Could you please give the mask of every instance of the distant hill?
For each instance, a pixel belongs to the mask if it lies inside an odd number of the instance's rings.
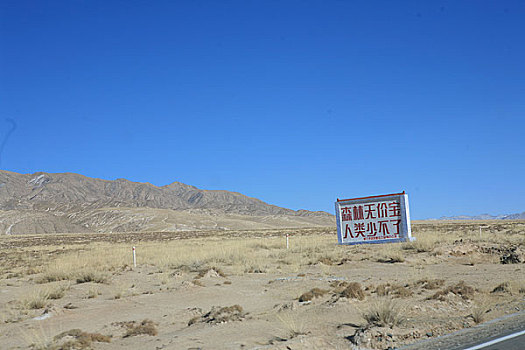
[[[21,174],[0,170],[0,233],[8,233],[103,232],[126,231],[159,231],[205,229],[267,228],[284,227],[330,226],[335,224],[333,216],[325,212],[297,211],[272,205],[236,192],[212,190],[204,190],[178,182],[159,187],[148,183],[138,183],[123,179],[111,180],[96,179],[77,174],[67,173],[47,173]]]
[[[461,216],[452,216],[448,217],[444,216],[437,219],[432,220],[525,220],[525,212],[520,213],[499,215],[482,214],[475,216],[459,215]]]

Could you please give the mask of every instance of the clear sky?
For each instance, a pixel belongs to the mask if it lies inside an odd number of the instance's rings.
[[[163,186],[177,180],[200,188],[236,191],[286,208],[333,211],[335,199],[408,191],[413,219],[462,214],[525,212],[525,1],[271,1],[227,0],[199,1],[91,0],[47,1],[1,0],[0,5],[0,113],[1,169],[23,173],[45,172],[72,172],[105,179],[121,178]]]

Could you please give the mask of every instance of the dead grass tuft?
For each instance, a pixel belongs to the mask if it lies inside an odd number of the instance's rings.
[[[368,325],[372,326],[387,327],[391,327],[397,326],[403,323],[404,318],[401,313],[399,304],[397,304],[391,299],[386,299],[371,305],[369,309],[361,315],[367,321]]]
[[[64,284],[66,285],[60,285],[56,287],[53,289],[49,289],[48,294],[49,299],[56,300],[60,299],[63,297],[64,297],[66,291],[69,290],[70,286],[69,284]]]
[[[426,279],[421,279],[415,282],[415,286],[420,286],[424,289],[431,290],[439,288],[444,285],[445,280],[441,279],[432,279],[424,278]]]
[[[365,299],[365,295],[360,283],[356,282],[350,282],[346,287],[340,294],[341,297],[344,297],[350,299],[350,298],[354,298],[359,300],[363,300]]]
[[[491,293],[507,293],[511,294],[511,287],[509,282],[503,282],[494,288]]]
[[[71,330],[63,332],[53,338],[53,344],[48,348],[55,350],[62,350],[85,349],[92,349],[92,342],[104,342],[108,343],[111,342],[111,337],[97,333],[90,333],[84,332],[79,329],[71,329]],[[68,340],[61,344],[57,343],[65,337],[74,339]]]
[[[405,258],[400,254],[402,253],[391,253],[393,254],[386,255],[382,257],[378,258],[377,257],[377,262],[384,263],[395,263],[404,262],[405,260]]]
[[[310,301],[318,297],[321,297],[327,293],[328,293],[328,290],[326,290],[318,288],[313,288],[313,289],[305,293],[304,293],[298,298],[299,302],[303,302]]]
[[[214,267],[209,267],[211,268],[201,269],[198,274],[195,278],[197,279],[205,277],[207,274],[212,276],[217,275],[215,276],[226,277],[226,275],[220,268]]]
[[[473,296],[475,291],[473,287],[466,285],[464,281],[461,281],[454,286],[450,286],[434,294],[430,299],[435,299],[443,301],[445,300],[447,295],[450,293],[460,296],[465,300],[470,300]]]
[[[133,336],[144,335],[156,336],[158,333],[157,327],[156,329],[157,324],[152,321],[153,320],[145,319],[142,322],[138,323],[134,321],[128,322],[124,324],[127,330],[123,337],[124,338]]]
[[[49,303],[49,294],[47,290],[34,290],[33,292],[27,295],[22,299],[21,299],[19,303],[22,308],[27,309],[41,309],[46,307]]]
[[[404,298],[409,297],[413,295],[413,291],[412,291],[406,287],[408,286],[403,286],[395,284],[385,283],[387,284],[382,284],[377,286],[375,291],[378,296],[387,296],[387,295]]]
[[[103,273],[96,271],[81,271],[76,278],[76,282],[80,284],[81,283],[86,283],[90,282],[99,283],[106,283],[108,279],[108,276],[104,273]]]
[[[232,306],[226,307],[214,307],[207,313],[203,315],[194,317],[188,322],[188,326],[198,323],[208,323],[212,324],[223,323],[233,321],[239,321],[243,319],[245,314],[241,306],[236,304]]]

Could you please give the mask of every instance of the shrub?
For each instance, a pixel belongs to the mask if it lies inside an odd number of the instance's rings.
[[[360,283],[356,282],[350,282],[346,287],[340,294],[340,296],[347,298],[354,298],[359,300],[363,300],[365,299],[365,295]]]
[[[140,335],[145,335],[156,336],[158,333],[156,326],[158,325],[151,320],[145,318],[141,323],[137,323],[134,321],[126,323],[127,331],[123,337],[128,337]]]
[[[214,307],[207,313],[201,316],[193,317],[188,323],[188,327],[196,323],[210,323],[214,324],[219,323],[242,320],[244,318],[245,314],[242,307],[236,304],[232,306],[226,307]]]
[[[314,288],[308,292],[302,294],[298,299],[300,302],[304,302],[313,300],[315,298],[320,297],[328,293],[328,290],[324,290],[319,288]]]
[[[371,305],[370,309],[361,315],[366,320],[369,325],[374,326],[386,327],[385,326],[391,327],[399,325],[403,323],[404,319],[401,314],[399,306],[391,299],[387,299]]]
[[[466,300],[472,299],[475,291],[473,287],[466,285],[464,281],[460,281],[460,282],[453,286],[449,286],[441,291],[439,291],[429,298],[443,301],[448,294],[451,293],[460,296]]]
[[[508,282],[503,282],[494,288],[491,293],[495,293],[499,292],[506,293],[511,293],[510,283]]]

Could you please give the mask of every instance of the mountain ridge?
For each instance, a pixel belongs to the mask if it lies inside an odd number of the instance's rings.
[[[102,232],[130,230],[141,231],[147,230],[234,229],[238,227],[269,228],[281,227],[288,224],[294,227],[318,225],[327,226],[333,225],[333,216],[327,212],[288,209],[267,203],[240,193],[223,190],[207,190],[175,181],[167,185],[157,186],[147,182],[135,182],[122,178],[111,180],[92,178],[80,174],[36,172],[32,174],[21,174],[0,169],[0,232],[9,233],[22,233],[26,231],[33,233],[77,232],[91,231]],[[159,215],[163,215],[166,225],[157,224]]]
[[[470,216],[470,215],[445,216],[439,218],[429,219],[430,220],[525,220],[525,212],[520,213],[508,214],[497,215],[493,215],[485,213],[486,214],[474,215]]]

